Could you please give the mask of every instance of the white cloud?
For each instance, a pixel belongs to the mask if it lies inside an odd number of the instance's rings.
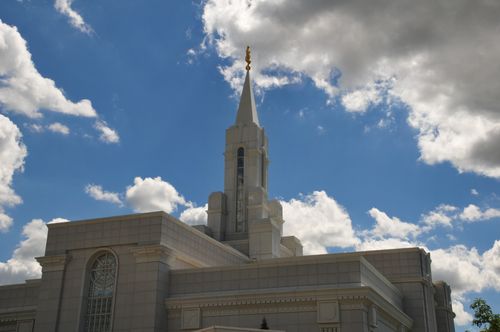
[[[69,220],[64,218],[62,218],[58,217],[53,219],[46,223],[49,224],[58,223],[69,222]]]
[[[389,217],[385,212],[381,211],[376,208],[371,208],[368,212],[370,216],[376,220],[376,224],[374,228],[367,232],[370,236],[379,238],[390,237],[401,239],[404,239],[410,236],[414,238],[421,233],[419,226],[414,224],[402,221],[396,217]]]
[[[479,292],[489,289],[500,291],[500,249],[500,240],[496,240],[490,249],[480,254],[476,248],[468,248],[463,245],[458,245],[445,249],[430,250],[432,261],[432,271],[434,280],[445,280],[450,286],[452,290],[453,309],[456,314],[455,323],[462,326],[470,324],[472,318],[471,314],[465,311],[463,302],[466,302],[465,295],[472,292]]]
[[[1,233],[7,232],[12,224],[13,221],[12,218],[4,213],[0,212],[0,232],[3,232]]]
[[[41,276],[41,267],[34,257],[44,256],[44,253],[47,235],[47,225],[40,219],[34,219],[25,225],[24,225],[22,233],[24,238],[17,246],[12,255],[12,257],[5,262],[0,262],[0,284],[5,284],[20,283],[27,279],[38,278]],[[56,218],[48,222],[50,223],[67,221],[66,219],[60,218]]]
[[[57,11],[68,18],[71,25],[80,31],[84,33],[91,34],[93,31],[91,27],[83,20],[82,16],[71,7],[73,0],[55,0],[54,6]]]
[[[500,96],[500,66],[497,60],[500,56],[500,22],[496,18],[500,16],[500,6],[491,2],[478,2],[470,8],[467,3],[453,0],[416,2],[411,0],[369,2],[358,0],[340,3],[328,1],[308,2],[296,0],[274,2],[237,0],[209,0],[205,2],[202,16],[207,43],[215,46],[219,56],[230,62],[221,68],[221,73],[234,89],[241,87],[244,69],[243,58],[244,49],[247,44],[252,45],[252,71],[258,88],[265,89],[293,83],[306,76],[333,101],[339,96],[348,111],[361,112],[385,95],[389,97],[388,103],[402,101],[409,106],[408,123],[416,130],[421,160],[429,164],[449,162],[460,171],[470,171],[493,177],[500,177]],[[372,88],[378,84],[384,87],[379,90]]]
[[[85,192],[91,197],[95,199],[96,200],[109,202],[121,206],[123,205],[118,193],[112,192],[107,191],[103,190],[102,186],[93,184],[90,184],[85,187]]]
[[[472,321],[473,317],[472,316],[469,312],[465,311],[464,305],[465,299],[459,298],[461,297],[457,298],[452,294],[452,305],[453,311],[455,314],[454,323],[461,326],[470,325]]]
[[[25,158],[27,154],[26,146],[22,142],[22,134],[17,126],[5,116],[0,114],[0,201],[0,232],[4,232],[8,230],[12,223],[12,219],[4,213],[5,207],[11,207],[21,203],[22,199],[13,191],[12,184],[13,176],[16,171],[22,172]]]
[[[179,218],[179,219],[187,224],[192,225],[199,225],[203,224],[206,225],[207,223],[207,214],[208,204],[203,205],[205,206],[197,207],[189,207],[182,212]]]
[[[18,31],[16,27],[10,26],[0,21],[0,105],[6,110],[33,118],[42,117],[40,109],[79,116],[92,117],[96,117],[96,112],[93,108],[91,103],[87,98],[75,103],[65,97],[62,90],[56,87],[55,82],[48,78],[43,77],[36,69],[25,41]]]
[[[45,129],[42,125],[33,123],[34,124],[24,124],[26,128],[28,128],[31,132],[40,133],[44,131]]]
[[[349,92],[344,93],[342,96],[341,101],[344,107],[350,112],[365,112],[371,105],[375,105],[379,104],[382,100],[379,89],[373,84],[368,85],[368,86]]]
[[[479,192],[474,188],[472,188],[471,191],[471,195],[476,196],[480,195],[479,194]]]
[[[316,130],[319,136],[320,135],[324,135],[326,131],[326,130],[323,126],[319,125],[317,125]]]
[[[186,201],[183,196],[179,194],[175,188],[169,183],[161,179],[161,177],[150,178],[148,177],[143,179],[140,177],[135,177],[133,186],[128,186],[126,192],[126,199],[136,212],[148,212],[161,210],[170,213],[176,210],[179,205],[184,206],[191,206],[192,204]]]
[[[31,278],[37,278],[41,276],[41,268],[37,261],[33,258],[36,257],[43,256],[45,248],[47,233],[47,228],[45,223],[40,219],[34,219],[25,225],[24,225],[22,233],[25,239],[20,242],[14,251],[12,257],[5,262],[0,262],[0,283],[3,284],[18,283]],[[68,221],[63,218],[55,218],[47,223],[66,222]]]
[[[450,227],[452,226],[452,222],[457,218],[456,212],[458,209],[457,207],[446,204],[441,204],[433,210],[427,213],[422,216],[422,222],[432,229],[439,225]]]
[[[398,238],[379,238],[365,237],[361,242],[356,245],[356,251],[380,250],[387,249],[402,248],[417,247],[422,246],[422,244],[414,241],[409,241],[404,239]]]
[[[316,191],[311,194],[296,199],[292,199],[288,201],[281,201],[283,208],[283,214],[285,222],[283,231],[285,235],[294,235],[300,239],[304,247],[304,254],[317,254],[326,253],[326,247],[339,247],[343,248],[355,246],[359,241],[355,235],[350,217],[345,208],[336,202],[334,198],[328,196],[326,192],[322,191]]]
[[[110,128],[105,121],[101,120],[99,120],[95,122],[94,126],[100,133],[100,135],[99,139],[104,142],[107,143],[118,143],[120,140],[118,133],[113,129]]]
[[[67,135],[70,133],[70,129],[65,125],[62,124],[58,122],[56,122],[47,126],[47,129],[55,133],[59,133],[63,135]]]
[[[482,211],[479,207],[473,204],[469,204],[463,211],[459,216],[463,220],[473,222],[483,220],[488,220],[494,218],[500,218],[500,209],[494,208],[489,208]]]

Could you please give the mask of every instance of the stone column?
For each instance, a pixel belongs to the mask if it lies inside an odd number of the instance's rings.
[[[34,330],[37,332],[54,332],[58,331],[59,316],[66,266],[70,259],[70,255],[64,254],[62,255],[56,255],[40,257],[36,258],[42,267],[42,276],[38,301]]]

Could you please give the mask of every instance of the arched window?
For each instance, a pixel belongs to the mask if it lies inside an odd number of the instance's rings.
[[[238,183],[243,183],[244,179],[244,148],[240,147],[237,151],[237,175]]]
[[[245,208],[244,175],[244,148],[240,147],[237,151],[237,158],[236,195],[236,223],[235,232],[245,232]]]
[[[266,163],[267,163],[266,159],[266,155],[265,152],[262,152],[261,157],[261,186],[264,188],[268,187],[267,186],[267,167]]]
[[[104,332],[111,331],[112,325],[112,314],[116,277],[117,265],[115,256],[109,252],[103,252],[96,257],[90,267],[88,278],[88,283],[86,303],[86,312],[84,324],[84,332]]]

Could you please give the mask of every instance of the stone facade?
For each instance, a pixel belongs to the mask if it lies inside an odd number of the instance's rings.
[[[268,141],[257,117],[249,73],[247,74],[236,121],[226,132],[224,192],[211,193],[208,200],[208,224],[191,227],[163,212],[155,212],[64,223],[49,224],[45,255],[37,258],[42,267],[42,279],[27,281],[23,284],[0,287],[0,332],[107,331],[125,332],[226,331],[256,331],[265,318],[269,327],[275,331],[362,332],[454,332],[454,326],[449,287],[443,282],[432,283],[430,255],[420,248],[414,248],[307,256],[303,256],[300,240],[292,236],[282,237],[282,207],[278,201],[268,200],[267,189]]]

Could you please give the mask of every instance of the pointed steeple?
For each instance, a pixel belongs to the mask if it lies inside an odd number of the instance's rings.
[[[250,56],[250,48],[247,46],[245,59],[247,63],[246,69],[247,71],[245,80],[240,100],[236,121],[237,125],[241,124],[241,125],[245,124],[254,123],[258,126],[260,126],[256,109],[252,86],[250,76],[250,65],[251,61]]]

